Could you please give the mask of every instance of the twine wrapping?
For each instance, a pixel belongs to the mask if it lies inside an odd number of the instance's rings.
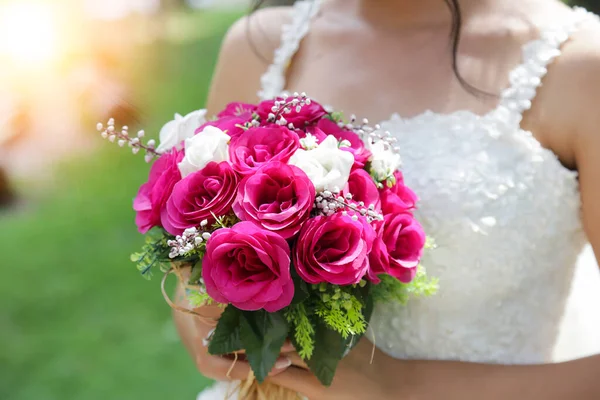
[[[306,400],[303,396],[292,390],[267,382],[259,384],[252,372],[250,372],[249,377],[237,384],[232,382],[224,400]],[[218,319],[204,315],[197,311],[199,308],[193,309],[189,309],[179,306],[173,302],[167,293],[165,287],[166,281],[169,275],[174,274],[177,276],[180,283],[185,289],[200,290],[199,286],[190,285],[184,278],[180,267],[173,264],[171,268],[165,273],[161,281],[161,290],[164,298],[168,305],[175,311],[190,315],[200,319],[202,323],[212,326],[216,326]],[[236,352],[231,366],[227,374],[228,378],[238,359],[238,355]]]

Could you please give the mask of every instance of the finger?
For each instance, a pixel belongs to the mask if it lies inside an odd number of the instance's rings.
[[[274,376],[285,371],[286,370],[292,365],[290,358],[285,356],[280,356],[276,361],[273,368],[269,374],[269,376]]]
[[[313,374],[306,370],[292,366],[276,375],[268,377],[267,380],[272,383],[302,394],[310,399],[317,399],[322,398],[322,392],[323,388],[322,386]]]
[[[284,343],[284,344],[281,350],[281,353],[286,353],[295,352],[296,350],[294,346],[288,338]]]
[[[291,363],[291,365],[293,365],[297,367],[305,369],[309,369],[309,368],[303,359],[299,356],[297,352],[292,352],[288,353],[283,354],[290,359]]]

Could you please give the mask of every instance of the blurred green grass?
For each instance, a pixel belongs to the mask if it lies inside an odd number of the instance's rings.
[[[143,239],[136,231],[131,203],[139,185],[146,179],[148,168],[141,156],[132,156],[125,151],[105,144],[100,152],[71,161],[58,169],[56,182],[23,211],[0,215],[0,252],[1,256],[0,305],[0,398],[13,400],[96,399],[192,399],[209,382],[199,375],[180,343],[171,320],[171,313],[160,292],[158,276],[149,283],[141,278],[127,256],[142,245]],[[227,28],[239,14],[210,14],[198,17],[199,29],[208,29],[205,36],[190,43],[159,43],[140,48],[129,56],[125,73],[133,89],[133,102],[141,111],[141,119],[147,132],[154,133],[177,112],[184,113],[202,107],[222,36]],[[94,134],[94,123],[90,122],[90,135]]]

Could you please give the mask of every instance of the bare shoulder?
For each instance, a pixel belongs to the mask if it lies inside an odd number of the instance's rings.
[[[210,114],[222,108],[230,101],[255,102],[260,88],[260,78],[272,61],[275,50],[279,47],[283,25],[287,24],[290,19],[290,7],[269,7],[255,12],[236,21],[227,32],[222,44],[209,95],[207,107]]]
[[[576,166],[576,159],[577,147],[589,139],[589,135],[599,136],[600,114],[597,110],[597,106],[600,102],[600,24],[592,19],[584,24],[563,47],[561,56],[549,67],[548,74],[544,81],[537,98],[539,107],[534,107],[532,116],[533,124],[543,131],[543,139],[559,156],[564,163],[570,166]]]

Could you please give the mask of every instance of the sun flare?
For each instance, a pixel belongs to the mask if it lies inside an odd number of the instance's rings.
[[[0,55],[7,56],[20,65],[33,66],[50,62],[57,56],[58,46],[57,24],[54,12],[49,5],[35,2],[19,1],[19,3],[11,3],[4,5],[0,5]]]

